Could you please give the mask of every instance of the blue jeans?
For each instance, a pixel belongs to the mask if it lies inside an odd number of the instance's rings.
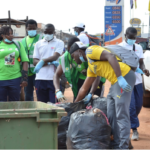
[[[138,116],[141,110],[143,103],[143,89],[142,82],[141,84],[135,85],[133,90],[132,93],[131,97],[130,110],[130,115],[131,129],[137,129],[135,128],[139,127],[139,121]]]
[[[7,97],[9,97],[9,101],[19,101],[20,97],[20,92],[21,88],[20,85],[21,79],[20,77],[15,79],[9,80],[0,80],[0,102],[5,102],[7,101]]]
[[[53,84],[53,80],[36,80],[35,83],[36,92],[38,101],[39,101],[47,103],[48,102],[55,103],[55,89]]]
[[[28,76],[28,85],[29,86],[25,87],[25,101],[34,101],[34,95],[33,97],[34,93],[35,79],[35,74],[31,76]]]

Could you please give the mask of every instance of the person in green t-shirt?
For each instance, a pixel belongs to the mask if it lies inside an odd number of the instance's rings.
[[[36,21],[31,19],[27,21],[26,26],[27,35],[23,40],[22,38],[22,43],[25,49],[29,59],[29,63],[28,67],[29,65],[28,72],[28,85],[25,89],[25,101],[33,101],[34,99],[33,92],[34,94],[35,79],[35,75],[34,70],[35,66],[33,64],[33,59],[34,47],[37,41],[38,42],[41,38],[42,40],[42,35],[37,34],[37,23]]]
[[[74,95],[74,99],[75,99],[77,95],[79,90],[82,86],[86,78],[86,74],[88,66],[87,62],[83,62],[83,63],[79,65],[72,59],[70,54],[68,52],[73,44],[74,43],[81,40],[77,39],[79,38],[73,37],[68,40],[68,51],[65,52],[60,58],[60,64],[58,67],[54,76],[54,84],[56,91],[56,96],[58,100],[58,101],[62,101],[66,99],[65,98],[60,89],[60,83],[59,85],[61,75],[64,73],[69,83],[72,88],[73,93]],[[90,100],[93,94],[100,96],[102,91],[102,87],[105,82],[105,79],[104,81],[100,81],[100,77],[97,77],[97,78],[91,88],[89,92],[91,92],[87,95],[88,99],[89,100]]]
[[[0,30],[0,101],[7,101],[7,97],[9,97],[9,101],[19,101],[21,87],[26,87],[28,83],[27,82],[27,78],[28,78],[27,74],[28,70],[28,61],[29,61],[24,48],[22,44],[19,42],[14,42],[13,39],[13,29],[7,26],[3,26]],[[22,61],[22,69],[21,71],[21,66],[20,64]],[[18,47],[16,43],[18,43],[19,47]]]

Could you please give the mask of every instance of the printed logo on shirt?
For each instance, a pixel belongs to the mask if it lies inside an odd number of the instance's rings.
[[[36,43],[34,43],[33,45],[34,47]]]
[[[9,48],[9,50],[12,50],[12,48]]]
[[[78,68],[81,68],[81,65],[78,65]]]
[[[0,51],[4,51],[4,49],[0,49]]]
[[[137,52],[139,50],[134,50]]]
[[[54,48],[56,47],[51,47],[52,50],[56,49]]]
[[[70,69],[67,67],[64,69],[67,71]]]
[[[15,64],[15,52],[14,52],[6,56],[5,57],[5,65],[10,65],[8,66],[13,65]]]

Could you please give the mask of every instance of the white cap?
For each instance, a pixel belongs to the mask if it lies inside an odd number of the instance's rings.
[[[85,24],[81,23],[77,23],[73,28],[78,27],[79,28],[83,28],[84,29],[85,28]]]

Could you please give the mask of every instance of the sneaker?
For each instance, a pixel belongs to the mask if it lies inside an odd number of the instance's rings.
[[[129,141],[129,149],[133,149],[132,143],[131,142],[131,138]]]
[[[133,134],[131,139],[135,141],[138,141],[139,139],[139,135],[137,130],[133,130]]]

